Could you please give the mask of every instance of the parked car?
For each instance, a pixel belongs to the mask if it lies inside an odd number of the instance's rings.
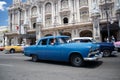
[[[118,42],[114,42],[114,46],[117,48],[118,48],[119,53],[120,51],[120,41],[116,41]]]
[[[69,40],[69,42],[73,42],[86,43],[95,43],[100,45],[100,51],[103,52],[103,56],[106,57],[119,53],[117,52],[117,48],[115,48],[114,44],[111,42],[97,42],[91,37],[77,37],[75,38],[71,38],[73,39]]]
[[[5,51],[7,51],[9,53],[22,52],[23,51],[22,46],[23,45],[12,45],[10,46],[5,46]]]
[[[74,66],[82,66],[85,60],[86,61],[95,61],[102,57],[102,55],[99,51],[99,45],[98,45],[91,43],[69,43],[66,41],[70,38],[67,36],[50,36],[42,38],[35,44],[37,45],[32,45],[24,48],[24,55],[30,57],[32,57],[32,61],[36,62],[37,61],[40,59],[44,60],[48,60],[59,61],[69,62]]]
[[[0,47],[0,51],[3,51],[4,49],[4,47]]]

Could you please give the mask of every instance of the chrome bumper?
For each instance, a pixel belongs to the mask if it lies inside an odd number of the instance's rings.
[[[118,53],[118,51],[112,51],[111,55],[114,55]]]
[[[100,54],[97,54],[93,57],[89,57],[83,59],[86,61],[95,61],[101,58],[102,58],[103,54],[102,51]]]

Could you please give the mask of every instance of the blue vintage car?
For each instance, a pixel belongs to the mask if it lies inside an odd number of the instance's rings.
[[[37,61],[40,59],[42,60],[46,60],[59,61],[69,62],[74,66],[78,66],[76,67],[83,65],[84,61],[95,61],[102,57],[102,55],[99,50],[99,46],[97,43],[97,45],[93,43],[69,43],[66,41],[70,38],[67,36],[50,36],[42,38],[36,43],[36,45],[29,46],[24,48],[24,55],[27,56],[32,57],[32,61],[36,62]]]

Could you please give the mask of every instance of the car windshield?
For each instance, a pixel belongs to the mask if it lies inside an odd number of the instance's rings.
[[[96,43],[96,40],[92,39],[91,38],[91,42]]]

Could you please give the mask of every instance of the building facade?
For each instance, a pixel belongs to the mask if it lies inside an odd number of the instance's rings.
[[[0,46],[4,46],[7,45],[7,37],[5,37],[5,33],[9,32],[8,31],[8,26],[0,26]]]
[[[60,35],[67,35],[71,37],[92,37],[98,41],[104,41],[105,38],[109,38],[110,41],[112,35],[113,36],[115,37],[115,40],[120,40],[120,0],[27,0],[24,2],[21,0],[13,0],[13,4],[9,7],[9,33],[6,33],[6,34],[8,41],[8,45],[14,44],[14,45],[19,43],[20,44],[24,43],[27,44],[33,44],[37,41],[36,40],[42,37],[46,36],[55,35],[53,36]]]

